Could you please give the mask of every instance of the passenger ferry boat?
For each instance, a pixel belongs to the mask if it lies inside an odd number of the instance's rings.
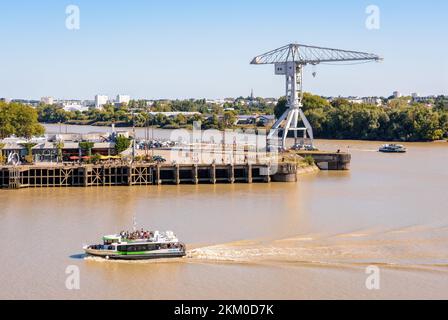
[[[387,144],[380,147],[379,152],[388,153],[406,153],[407,151],[407,149],[402,145],[391,144]]]
[[[186,246],[178,240],[172,231],[161,232],[157,231],[142,231],[124,232],[114,235],[108,235],[103,237],[103,244],[93,245],[87,245],[83,247],[84,251],[89,255],[102,257],[106,259],[136,260],[162,258],[169,258],[182,257],[186,255]]]

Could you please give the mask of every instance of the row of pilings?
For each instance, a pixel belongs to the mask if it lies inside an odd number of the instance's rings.
[[[293,182],[297,180],[297,165],[283,163],[275,166],[268,164],[195,164],[191,165],[179,164],[130,164],[96,165],[84,164],[43,166],[29,165],[0,167],[0,187],[9,189],[55,187],[81,187],[104,186],[125,186],[179,184],[253,183],[268,183],[272,181],[287,182]]]

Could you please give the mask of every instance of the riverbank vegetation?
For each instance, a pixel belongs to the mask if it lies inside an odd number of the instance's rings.
[[[443,102],[432,107],[421,104],[412,104],[404,103],[404,99],[396,99],[390,100],[388,105],[381,107],[373,105],[351,103],[344,99],[335,99],[331,103],[320,97],[309,94],[304,94],[303,109],[314,130],[315,137],[327,139],[379,140],[416,142],[417,141],[432,141],[447,138],[448,134],[448,109]],[[286,107],[286,100],[281,98],[275,109],[275,113],[277,117],[283,113]]]
[[[250,114],[272,114],[274,109],[274,105],[266,103],[263,98],[257,98],[250,104],[247,103],[247,98],[237,98],[234,103],[225,103],[222,105],[207,103],[205,99],[197,100],[192,99],[186,100],[155,101],[153,105],[149,108],[140,101],[132,101],[127,105],[115,105],[109,104],[105,105],[100,109],[91,109],[85,112],[73,111],[65,111],[61,106],[40,104],[37,108],[39,115],[39,121],[43,123],[61,123],[79,125],[110,126],[113,122],[118,127],[125,127],[134,126],[138,127],[153,126],[165,129],[192,128],[194,122],[201,122],[204,129],[221,129],[232,128],[237,119],[237,115]],[[148,111],[155,112],[181,112],[196,113],[191,115],[178,114],[174,116],[167,116],[163,113],[155,114],[149,114]]]
[[[13,134],[27,137],[43,134],[43,128],[37,121],[44,123],[60,123],[86,125],[100,125],[133,126],[139,127],[152,126],[168,129],[185,128],[192,128],[194,122],[202,122],[202,129],[217,129],[221,130],[235,127],[237,116],[244,114],[274,114],[279,117],[286,108],[286,99],[282,97],[275,106],[259,98],[249,103],[247,99],[241,98],[232,103],[225,103],[221,105],[211,104],[203,100],[191,100],[157,101],[150,107],[140,101],[133,101],[128,105],[106,105],[101,109],[91,109],[85,112],[65,111],[61,106],[40,104],[36,109],[17,103],[0,103],[0,137],[5,137]],[[330,102],[322,97],[306,93],[303,102],[303,109],[313,128],[316,138],[335,139],[410,141],[432,141],[448,138],[448,97],[438,97],[430,107],[424,104],[409,102],[409,98],[385,99],[383,106],[354,103],[344,99],[335,99]],[[155,112],[196,112],[190,115],[178,114],[174,116],[167,116],[161,113],[149,115],[148,111]]]

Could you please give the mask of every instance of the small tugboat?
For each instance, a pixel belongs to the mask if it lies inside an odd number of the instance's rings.
[[[379,152],[388,153],[406,153],[407,151],[407,149],[402,145],[391,144],[387,144],[380,147]]]
[[[140,231],[124,232],[114,235],[108,235],[103,237],[103,244],[93,245],[88,245],[83,247],[84,251],[89,255],[102,257],[106,259],[137,260],[161,258],[169,258],[182,257],[186,255],[186,246],[178,240],[172,231],[161,232],[157,231],[144,231],[143,229]]]

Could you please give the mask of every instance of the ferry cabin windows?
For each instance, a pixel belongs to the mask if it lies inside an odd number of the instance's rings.
[[[117,250],[123,252],[127,251],[127,250],[126,246],[122,245],[120,246],[119,247],[118,245]]]
[[[118,251],[127,252],[136,252],[151,251],[160,249],[160,245],[158,244],[141,244],[137,245],[124,245],[118,246]]]

